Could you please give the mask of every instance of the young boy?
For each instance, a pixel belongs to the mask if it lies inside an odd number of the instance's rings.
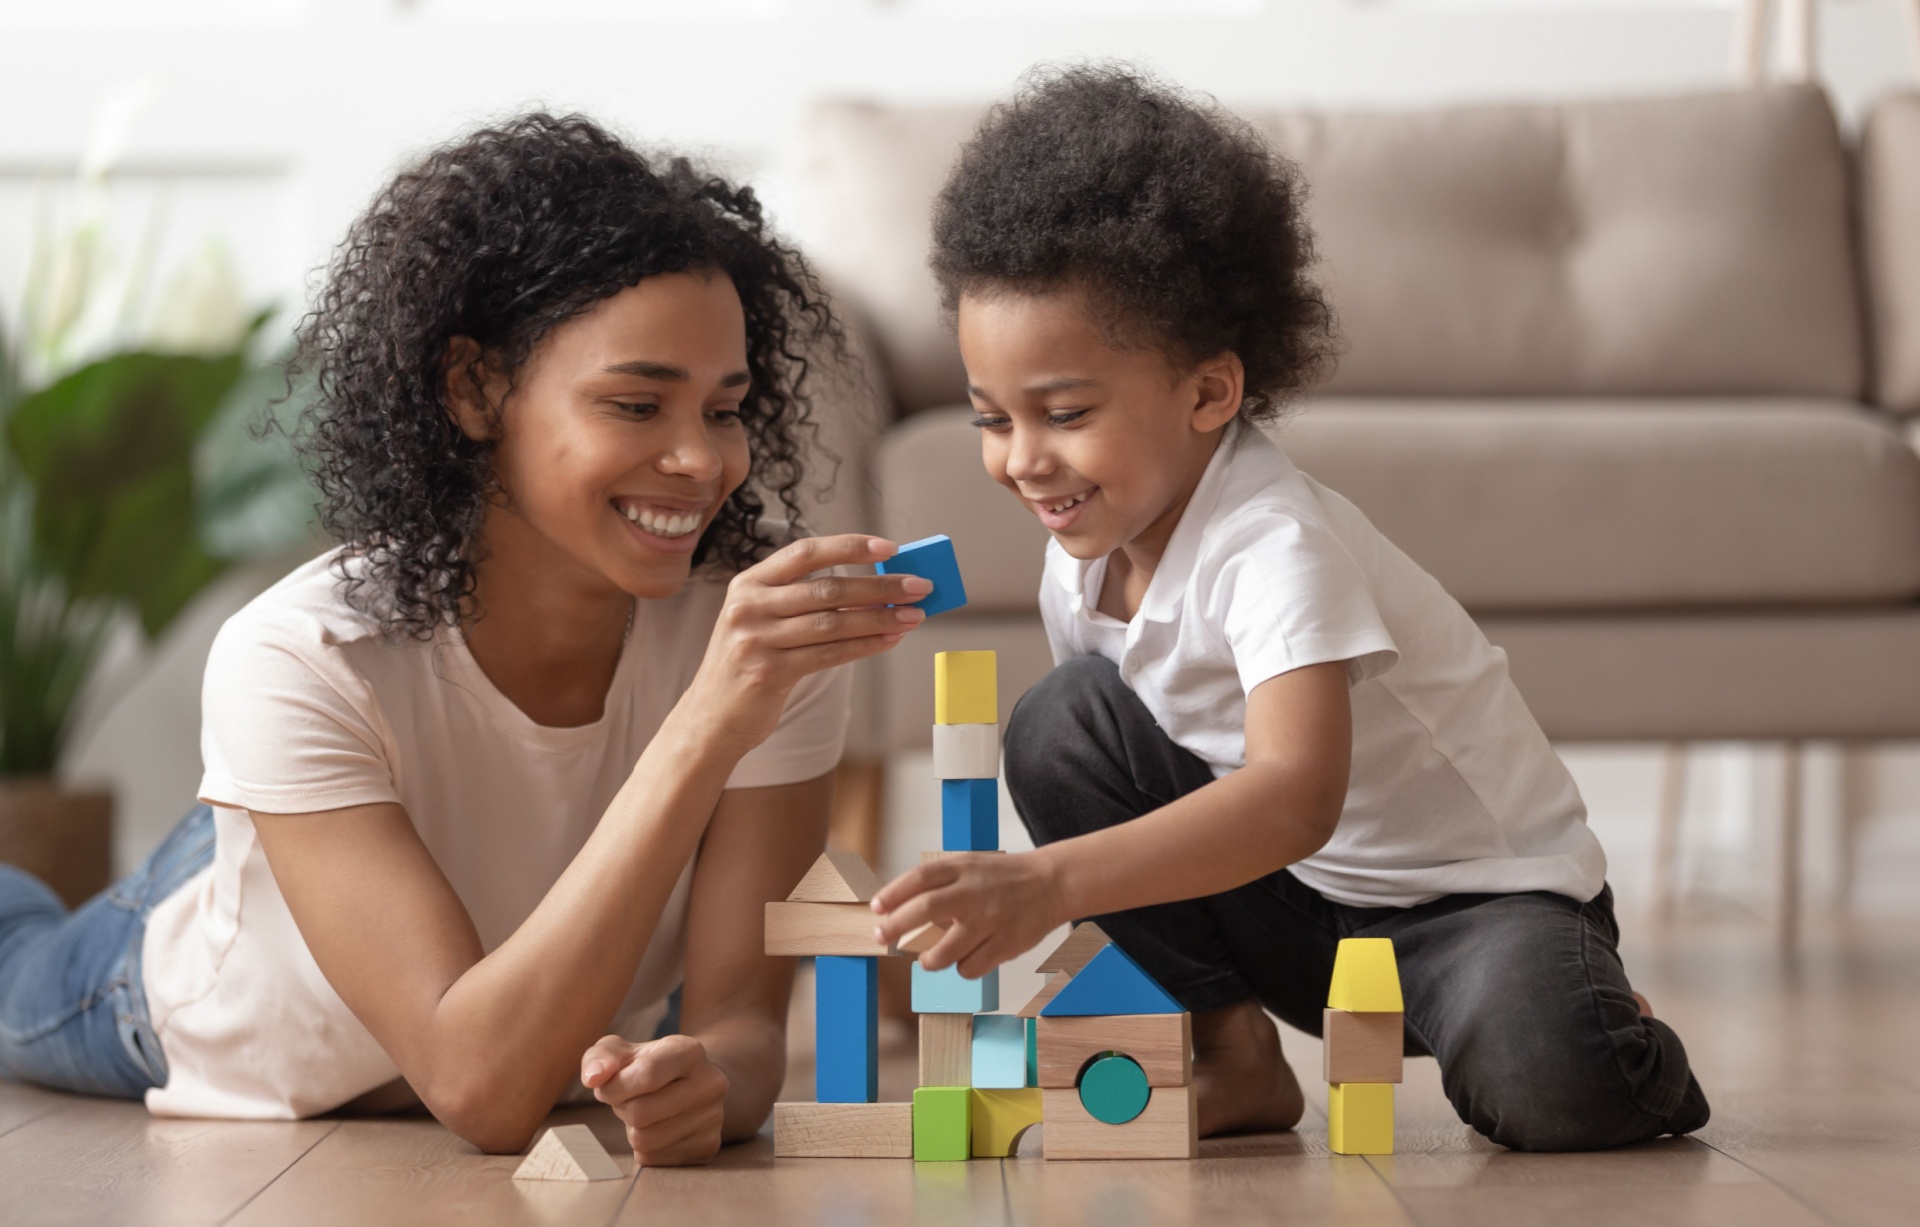
[[[1240,121],[1120,68],[1078,68],[1043,77],[993,113],[965,150],[935,206],[933,268],[956,320],[987,467],[1052,533],[1040,603],[1058,667],[1018,703],[1006,734],[1007,783],[1037,852],[942,859],[903,874],[873,901],[889,939],[934,919],[951,928],[921,962],[977,977],[1070,919],[1090,917],[1193,1013],[1200,1131],[1291,1127],[1303,1100],[1264,1010],[1317,1035],[1338,940],[1355,935],[1393,939],[1406,999],[1406,1052],[1438,1057],[1446,1091],[1463,1120],[1496,1142],[1524,1150],[1596,1149],[1700,1128],[1709,1112],[1679,1039],[1628,987],[1604,867],[1575,786],[1508,678],[1504,659],[1454,600],[1343,498],[1302,473],[1254,427],[1325,370],[1332,349],[1329,308],[1304,271],[1312,259],[1297,171]]]

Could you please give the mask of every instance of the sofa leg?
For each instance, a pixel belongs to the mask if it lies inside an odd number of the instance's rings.
[[[1660,794],[1656,818],[1655,844],[1652,874],[1653,915],[1657,922],[1669,922],[1675,911],[1678,893],[1678,870],[1688,766],[1688,744],[1678,741],[1665,743],[1662,750]]]
[[[1780,807],[1775,865],[1775,937],[1781,952],[1790,955],[1798,949],[1801,914],[1802,856],[1802,742],[1789,740],[1782,747],[1780,782]]]

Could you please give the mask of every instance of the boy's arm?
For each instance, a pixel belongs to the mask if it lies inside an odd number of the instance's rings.
[[[957,962],[963,975],[975,977],[1034,946],[1052,929],[1073,919],[1219,893],[1272,873],[1317,851],[1329,839],[1342,812],[1348,783],[1352,738],[1348,675],[1344,662],[1328,662],[1281,674],[1257,686],[1247,698],[1245,767],[1132,821],[1023,854],[946,857],[910,870],[886,886],[873,900],[880,933],[889,943],[932,920],[948,927],[947,934],[920,961],[931,971]]]

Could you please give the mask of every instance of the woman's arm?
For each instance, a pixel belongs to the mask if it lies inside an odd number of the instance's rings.
[[[773,730],[791,688],[806,674],[882,651],[919,620],[918,610],[876,608],[925,595],[908,577],[806,578],[824,568],[888,556],[892,544],[862,536],[799,541],[734,579],[697,677],[650,743],[582,849],[521,927],[492,953],[484,953],[472,921],[400,806],[379,804],[306,815],[254,814],[256,828],[280,889],[320,969],[438,1118],[484,1151],[519,1150],[579,1068],[580,1053],[604,1032],[623,998],[682,869],[695,852],[737,760]]]
[[[1352,734],[1347,671],[1342,661],[1293,670],[1264,682],[1249,694],[1245,721],[1247,760],[1245,767],[1132,821],[1021,854],[942,858],[910,870],[882,889],[873,902],[880,932],[889,943],[931,920],[948,926],[948,933],[920,959],[930,971],[956,963],[963,974],[975,978],[1035,945],[1052,929],[1075,918],[1220,893],[1262,877],[1317,851],[1330,837],[1343,809],[1350,767]]]

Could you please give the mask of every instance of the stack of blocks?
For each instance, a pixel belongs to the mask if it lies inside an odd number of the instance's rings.
[[[1392,942],[1385,938],[1348,938],[1338,944],[1328,1004],[1323,1016],[1324,1076],[1329,1085],[1329,1148],[1337,1154],[1390,1154],[1393,1150],[1394,1085],[1402,1081],[1404,1041],[1404,1006]]]

